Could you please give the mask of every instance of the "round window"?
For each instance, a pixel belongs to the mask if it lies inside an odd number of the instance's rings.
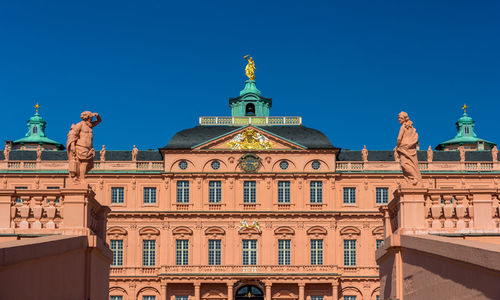
[[[312,167],[314,170],[318,170],[321,166],[321,163],[318,161],[316,160],[312,162]]]
[[[282,170],[286,170],[287,169],[289,165],[287,161],[281,161],[280,163],[280,167]]]
[[[182,160],[184,161],[180,161],[178,165],[180,169],[184,170],[187,169],[188,165],[186,161]]]
[[[219,161],[213,161],[211,164],[212,169],[216,170],[220,168],[220,164]]]

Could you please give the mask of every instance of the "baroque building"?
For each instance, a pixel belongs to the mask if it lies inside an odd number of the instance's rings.
[[[185,300],[222,299],[374,300],[379,298],[379,272],[374,253],[384,240],[383,218],[379,208],[390,201],[403,179],[398,160],[393,151],[348,151],[334,146],[322,132],[303,126],[301,117],[269,117],[273,99],[262,97],[254,81],[249,79],[238,97],[229,99],[231,117],[200,117],[198,126],[177,132],[168,143],[157,151],[121,151],[105,150],[97,151],[94,168],[87,178],[97,201],[110,208],[106,231],[107,241],[113,253],[109,291],[111,300]],[[487,150],[479,151],[419,151],[418,156],[424,184],[427,188],[466,189],[472,187],[498,187],[500,167],[497,150],[488,150],[495,144],[487,142]],[[67,153],[60,146],[48,147],[42,139],[34,141],[45,149],[35,151],[15,148],[0,154],[0,183],[4,189],[64,189],[68,176]],[[472,124],[468,133],[473,133],[472,119],[464,114],[462,124]],[[55,203],[63,212],[65,202]],[[497,214],[494,218],[497,228],[500,219]],[[55,227],[64,225],[55,219]]]

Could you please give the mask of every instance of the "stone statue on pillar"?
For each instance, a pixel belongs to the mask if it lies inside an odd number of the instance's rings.
[[[399,112],[398,119],[401,125],[397,141],[397,146],[393,149],[397,152],[404,177],[407,183],[412,186],[422,186],[422,181],[421,174],[419,169],[417,155],[418,135],[406,112]]]
[[[139,151],[137,147],[134,144],[133,147],[131,154],[132,154],[132,161],[136,161],[137,160],[137,156]]]
[[[362,150],[361,149],[362,158],[363,162],[367,162],[368,160],[368,151],[366,147],[366,146],[365,144]]]
[[[427,152],[427,160],[428,162],[432,162],[433,160],[433,151],[430,145],[429,146]]]
[[[93,168],[93,160],[95,156],[95,151],[93,147],[93,128],[98,125],[101,121],[99,114],[88,111],[81,112],[82,121],[76,124],[72,124],[71,128],[68,134],[67,145],[66,143],[67,148],[69,167],[69,174],[74,183],[83,183],[85,179],[85,175]],[[94,122],[93,120],[95,116],[96,120]]]
[[[105,161],[106,150],[105,145],[102,145],[102,149],[100,151],[100,161],[103,162]]]
[[[4,155],[4,160],[7,161],[9,160],[9,158],[11,150],[11,144],[7,142],[5,143],[5,147],[3,151]]]
[[[491,151],[492,157],[492,161],[494,162],[498,162],[498,151],[497,146],[494,146]]]

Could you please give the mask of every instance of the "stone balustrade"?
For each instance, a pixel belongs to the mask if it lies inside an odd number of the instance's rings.
[[[419,168],[422,173],[443,172],[485,172],[500,171],[500,163],[488,161],[480,162],[469,162],[451,161],[449,162],[439,161],[433,162],[419,162]],[[369,161],[365,162],[353,161],[336,161],[336,172],[362,172],[379,171],[400,172],[401,168],[399,162],[393,161]]]
[[[500,233],[500,216],[499,205],[500,190],[495,188],[445,189],[403,188],[396,191],[394,199],[386,207],[381,209],[384,213],[385,222],[386,232],[386,236],[395,233],[424,234],[431,233]]]
[[[110,171],[128,171],[132,170],[141,171],[163,171],[164,167],[164,163],[161,161],[103,161],[105,162],[97,161],[94,163],[94,167],[91,173]],[[21,171],[58,171],[64,173],[68,170],[68,161],[16,161],[10,160],[8,161],[0,161],[0,170]]]
[[[110,209],[101,205],[95,200],[94,194],[90,189],[78,188],[66,188],[55,190],[23,189],[4,189],[0,190],[0,234],[9,234],[20,235],[24,234],[35,235],[61,234],[72,235],[96,235],[104,240],[106,228],[106,216]]]

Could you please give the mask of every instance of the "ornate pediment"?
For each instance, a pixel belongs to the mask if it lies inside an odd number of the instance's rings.
[[[254,150],[269,149],[273,148],[273,144],[268,137],[263,134],[252,128],[248,128],[235,136],[226,144],[228,148],[235,150]]]

